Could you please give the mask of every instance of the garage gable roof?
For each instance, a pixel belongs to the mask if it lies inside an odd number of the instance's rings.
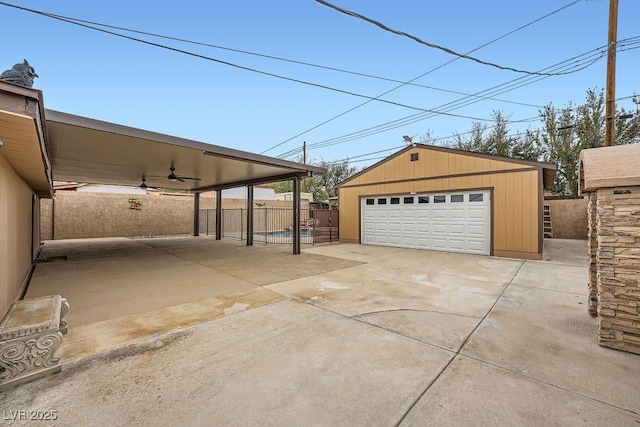
[[[416,143],[405,148],[366,168],[345,180],[337,185],[338,188],[347,184],[357,178],[411,150],[420,150],[442,152],[499,161],[538,168],[542,170],[543,174],[543,180],[544,188],[551,188],[555,177],[556,165],[551,163],[533,161],[492,155],[472,152],[463,150],[423,144]]]
[[[50,147],[53,178],[58,181],[69,181],[104,184],[139,186],[144,178],[147,186],[168,188],[199,192],[277,181],[299,176],[310,176],[314,173],[325,173],[327,169],[297,163],[219,146],[106,122],[52,110],[46,110],[46,121]],[[175,168],[175,176],[198,179],[170,180],[171,167]]]

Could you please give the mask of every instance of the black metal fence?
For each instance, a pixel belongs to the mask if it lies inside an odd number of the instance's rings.
[[[293,244],[293,208],[256,208],[253,212],[253,241],[272,244]],[[301,209],[301,244],[312,244],[338,241],[339,231],[339,211],[323,209]],[[247,209],[242,208],[238,209],[222,209],[222,237],[245,240],[247,236]],[[216,225],[215,209],[200,210],[200,234],[215,235]]]

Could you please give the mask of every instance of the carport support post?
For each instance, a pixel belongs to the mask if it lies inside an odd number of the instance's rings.
[[[252,185],[248,185],[247,188],[247,246],[253,246],[253,238],[254,224],[253,217],[254,211],[253,207],[254,201],[254,188]]]
[[[296,176],[293,180],[293,255],[300,254],[301,250],[300,239],[301,241],[300,232],[300,222],[301,200],[300,194],[301,186],[301,181],[300,177]]]
[[[215,240],[221,240],[222,234],[222,190],[216,190],[216,205],[215,228]]]
[[[194,216],[193,235],[195,236],[199,236],[199,217],[200,193],[195,193],[194,196]]]

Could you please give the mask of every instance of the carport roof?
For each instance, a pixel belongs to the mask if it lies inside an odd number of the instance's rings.
[[[46,125],[54,180],[136,186],[140,185],[144,176],[147,186],[180,189],[195,192],[207,191],[288,179],[298,176],[309,176],[314,173],[325,173],[325,169],[205,143],[120,125],[52,110],[46,110]],[[194,177],[200,180],[171,181],[167,178],[174,166],[176,175],[183,177]]]

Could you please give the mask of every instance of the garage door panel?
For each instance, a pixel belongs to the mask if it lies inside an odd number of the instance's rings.
[[[414,222],[403,222],[402,225],[402,232],[405,233],[410,233],[412,234],[416,232],[416,228],[417,224]]]
[[[446,251],[447,249],[447,239],[445,238],[437,238],[435,237],[431,239],[432,244],[432,248],[437,250]]]
[[[405,221],[414,221],[416,218],[416,213],[414,209],[407,209],[401,211],[401,216],[404,222]]]
[[[403,236],[402,239],[402,246],[405,247],[413,247],[417,245],[416,238],[411,236]]]
[[[403,203],[404,195],[375,198],[375,205],[368,205],[362,199],[362,242],[366,244],[434,250],[483,254],[490,254],[491,222],[490,218],[491,208],[490,192],[486,191],[460,192],[418,195],[412,199],[416,201],[428,199],[431,203]],[[482,201],[478,201],[477,194],[482,194]],[[390,203],[397,199],[401,203]],[[379,201],[388,202],[380,205]],[[474,197],[469,197],[472,192]]]
[[[388,215],[389,219],[399,219],[402,217],[400,209],[390,209]]]
[[[449,219],[456,220],[466,220],[467,214],[467,212],[465,208],[453,208],[448,211],[449,213]]]
[[[447,219],[448,217],[448,210],[444,208],[434,208],[436,209],[432,209],[432,219],[436,220]]]
[[[449,234],[456,235],[465,235],[466,233],[466,228],[465,224],[449,224],[448,231],[449,229]]]
[[[449,250],[456,251],[460,252],[465,250],[466,246],[466,240],[462,239],[449,239],[448,244],[449,242],[448,248]]]
[[[466,215],[469,220],[482,220],[485,218],[485,214],[487,209],[487,205],[483,207],[471,207],[467,208],[467,213]]]
[[[388,231],[391,233],[398,233],[402,231],[402,227],[400,222],[389,222],[389,226]]]
[[[484,240],[475,240],[469,239],[468,241],[467,239],[468,248],[473,251],[481,253],[483,249]]]
[[[448,224],[446,223],[433,223],[431,227],[431,233],[434,235],[446,235],[448,231]]]
[[[484,231],[489,227],[481,224],[468,224],[467,227],[467,235],[472,236],[486,236],[489,234]]]

